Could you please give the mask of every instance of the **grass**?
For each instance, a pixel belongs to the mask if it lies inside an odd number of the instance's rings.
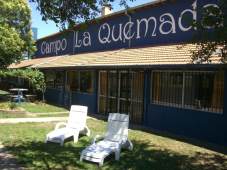
[[[219,153],[169,138],[137,130],[130,130],[129,137],[132,141],[134,145],[134,150],[132,151],[122,150],[120,162],[114,161],[114,156],[111,156],[105,159],[104,166],[100,168],[95,164],[88,162],[79,162],[80,153],[90,142],[92,138],[84,136],[80,137],[79,141],[76,145],[70,139],[62,148],[57,144],[52,143],[44,144],[45,135],[54,128],[54,124],[50,123],[24,123],[22,124],[2,124],[0,127],[0,137],[1,141],[11,153],[15,155],[19,163],[23,165],[25,168],[32,169],[73,169],[94,170],[98,169],[109,170],[204,170],[223,170],[227,169],[227,155]],[[106,125],[104,121],[88,119],[88,125],[92,132],[92,136],[103,133]]]
[[[64,108],[60,107],[59,107],[44,103],[40,102],[34,103],[28,103],[27,102],[20,104],[19,108],[20,107],[21,107],[27,111],[33,113],[41,113],[56,112],[65,112],[69,111]]]
[[[0,118],[15,118],[34,117],[57,117],[68,116],[68,110],[64,108],[55,106],[48,104],[39,102],[33,103],[29,103],[25,102],[27,103],[15,104],[13,106],[14,106],[14,110],[18,110],[28,112],[30,113],[11,113],[3,112],[5,111],[0,112]],[[10,102],[1,102],[0,105],[0,109],[4,109],[9,110],[12,105]]]
[[[0,91],[0,95],[8,95],[9,93],[9,92],[1,90]]]
[[[0,119],[7,118],[23,118],[27,117],[27,114],[12,113],[1,112],[0,113]]]
[[[28,113],[30,114],[26,113],[14,113],[0,112],[0,119],[9,118],[29,118],[44,117],[66,117],[70,114],[68,112],[64,113],[56,113],[58,112],[52,113]]]

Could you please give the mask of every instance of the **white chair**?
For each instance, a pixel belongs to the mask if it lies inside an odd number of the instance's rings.
[[[102,137],[104,139],[103,140],[96,143],[96,139],[100,136],[95,137],[92,144],[84,149],[81,154],[80,159],[80,161],[85,160],[94,162],[99,163],[99,166],[102,166],[105,158],[112,153],[116,154],[115,155],[115,160],[119,160],[120,156],[121,148],[126,148],[132,151],[133,147],[133,146],[131,142],[128,138],[128,134],[129,116],[124,114],[114,113],[110,113],[108,119],[107,130],[106,134]]]
[[[46,135],[46,142],[50,141],[53,142],[60,143],[61,147],[64,143],[64,140],[68,138],[73,136],[74,140],[74,143],[78,141],[79,134],[83,134],[89,136],[90,136],[90,131],[88,127],[86,126],[87,112],[87,106],[72,105],[70,110],[69,117],[67,123],[63,122],[60,122],[56,124],[55,129]],[[63,125],[66,127],[60,128]]]

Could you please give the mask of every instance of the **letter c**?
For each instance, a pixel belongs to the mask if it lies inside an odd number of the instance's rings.
[[[41,45],[41,53],[43,56],[46,52],[46,42],[44,40]]]

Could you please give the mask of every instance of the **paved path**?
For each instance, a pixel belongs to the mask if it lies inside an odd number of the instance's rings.
[[[61,121],[65,121],[69,118],[67,117],[45,117],[41,118],[8,118],[0,119],[0,124],[3,123],[19,123],[34,122],[52,122]]]

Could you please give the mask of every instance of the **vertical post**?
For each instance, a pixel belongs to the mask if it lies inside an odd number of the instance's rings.
[[[147,105],[148,105],[150,101],[149,102],[150,96],[150,80],[149,75],[151,78],[150,73],[150,71],[146,70],[144,72],[144,100],[143,98],[144,102],[144,106],[143,104],[144,109],[143,110],[144,114],[143,112],[143,122],[140,123],[144,124],[142,125],[147,124]]]
[[[19,89],[18,90],[18,104],[22,103],[21,102],[21,93]]]
[[[185,90],[185,72],[183,72],[183,77],[182,90],[182,108],[184,106],[184,102]]]
[[[111,71],[107,70],[107,90],[106,103],[105,113],[106,112],[105,114],[107,114],[108,110],[108,107],[109,103],[108,105],[109,95],[109,72]]]
[[[98,70],[94,70],[93,73],[93,85],[95,96],[96,104],[95,105],[94,112],[97,113],[98,113],[99,97],[98,99],[99,89],[100,91],[99,84],[99,71]]]
[[[117,111],[120,112],[120,93],[121,89],[120,85],[121,81],[120,82],[121,77],[121,73],[122,72],[118,71],[117,78],[118,87],[117,91],[118,95],[117,104]]]

